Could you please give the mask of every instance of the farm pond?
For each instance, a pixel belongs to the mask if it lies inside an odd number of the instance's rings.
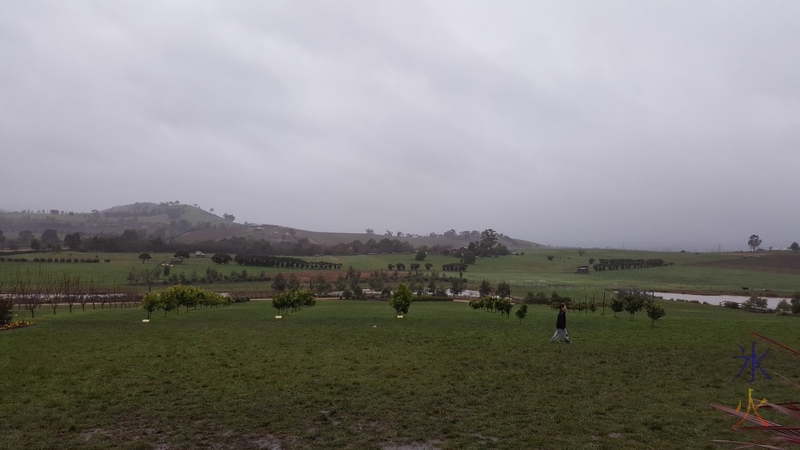
[[[749,298],[749,296],[717,295],[709,295],[687,294],[679,293],[653,292],[654,297],[660,297],[666,300],[672,300],[693,301],[706,302],[713,305],[719,305],[723,302],[733,301],[741,304]],[[784,299],[790,302],[791,298],[777,297],[762,297],[767,299],[769,309],[775,309],[780,301]]]

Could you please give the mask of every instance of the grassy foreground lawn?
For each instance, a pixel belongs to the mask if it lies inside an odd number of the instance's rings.
[[[738,420],[709,408],[710,401],[735,408],[740,399],[746,405],[748,388],[755,388],[754,398],[775,402],[800,400],[800,391],[774,374],[778,372],[796,382],[800,377],[800,359],[768,343],[756,342],[758,354],[771,350],[761,361],[771,380],[758,373],[754,383],[748,383],[749,369],[733,380],[741,365],[739,345],[750,351],[750,329],[799,349],[798,318],[746,313],[712,306],[663,302],[668,315],[653,327],[642,312],[631,322],[626,314],[569,312],[568,325],[574,345],[550,344],[556,313],[548,307],[531,306],[524,321],[471,309],[464,303],[414,303],[408,316],[400,321],[385,302],[330,301],[277,320],[270,302],[254,302],[216,309],[154,315],[151,323],[141,323],[147,313],[137,309],[97,310],[37,314],[35,326],[0,333],[0,449],[128,449],[463,448],[617,449],[622,448],[718,448],[711,439],[755,440],[760,436],[731,428]]]

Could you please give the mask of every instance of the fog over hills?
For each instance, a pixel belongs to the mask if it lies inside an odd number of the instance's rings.
[[[215,241],[237,237],[252,240],[263,240],[274,243],[303,241],[312,244],[327,246],[358,241],[365,243],[370,240],[379,241],[386,239],[407,242],[415,247],[426,246],[449,246],[457,248],[479,239],[482,230],[475,230],[458,232],[453,229],[437,233],[432,232],[424,236],[411,233],[375,233],[373,229],[360,233],[342,233],[296,229],[291,227],[269,224],[237,223],[234,216],[224,212],[222,217],[193,205],[185,205],[175,202],[139,202],[88,212],[63,211],[56,209],[48,210],[0,213],[0,230],[10,234],[18,233],[25,229],[38,234],[47,229],[54,229],[61,235],[78,232],[87,237],[102,234],[120,234],[127,230],[135,230],[145,236],[160,236],[172,242],[188,244]],[[507,236],[498,231],[498,242],[513,250],[543,247],[540,244]]]
[[[339,233],[386,232],[427,235],[432,232],[494,229],[513,237],[555,246],[703,251],[745,251],[750,234],[760,235],[764,248],[785,248],[800,238],[800,213],[795,197],[800,188],[800,61],[797,1],[596,2],[443,0],[434,2],[302,2],[226,1],[48,2],[32,1],[0,2],[3,68],[0,72],[0,150],[10,165],[3,173],[2,209],[89,211],[150,199],[178,200],[235,216],[236,221]]]

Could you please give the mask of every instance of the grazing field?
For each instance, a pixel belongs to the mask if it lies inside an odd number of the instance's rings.
[[[750,368],[734,379],[742,364],[740,346],[750,351],[752,330],[799,349],[798,319],[686,303],[662,302],[668,314],[653,326],[642,312],[629,321],[628,314],[568,312],[568,326],[574,345],[550,344],[556,313],[548,307],[532,305],[524,321],[472,309],[462,302],[414,303],[407,317],[399,320],[386,302],[324,300],[277,321],[270,302],[252,302],[220,308],[154,314],[151,323],[142,323],[147,314],[141,309],[93,310],[36,315],[35,326],[0,332],[0,449],[295,449],[304,448],[463,449],[498,448],[695,449],[730,448],[711,443],[712,439],[755,440],[761,435],[730,428],[739,420],[709,408],[709,402],[735,407],[753,387],[755,398],[774,402],[800,399],[800,391],[776,374],[800,381],[799,357],[763,341],[755,342],[763,367],[773,378],[768,380],[757,369],[754,383],[748,383]],[[773,419],[762,407],[761,416]]]
[[[800,253],[784,251],[763,253],[676,253],[587,249],[580,255],[577,249],[536,249],[519,254],[495,258],[481,258],[461,274],[467,282],[467,289],[476,289],[481,280],[486,279],[495,285],[504,280],[511,285],[513,295],[521,297],[530,291],[551,293],[554,289],[565,295],[581,298],[602,298],[603,291],[625,288],[670,292],[741,294],[757,293],[763,295],[790,296],[800,289]],[[169,262],[172,254],[152,253],[152,259],[145,263],[138,259],[138,253],[93,253],[63,252],[58,254],[44,253],[23,255],[29,262],[0,262],[0,283],[7,282],[17,276],[44,274],[57,277],[65,273],[80,276],[83,283],[90,281],[109,290],[127,290],[146,291],[149,287],[144,283],[129,284],[129,274],[156,270],[160,264]],[[271,279],[276,273],[295,274],[304,282],[316,274],[296,269],[283,269],[214,264],[209,254],[205,258],[192,257],[170,268],[170,274],[218,291],[235,292],[267,292],[271,290]],[[365,280],[371,272],[382,270],[392,277],[387,265],[402,263],[408,268],[415,262],[423,266],[420,272],[426,284],[435,277],[439,286],[450,287],[446,277],[460,276],[458,272],[441,272],[442,265],[459,261],[453,256],[430,255],[423,261],[415,261],[415,254],[380,254],[374,255],[305,257],[309,260],[341,263],[344,270],[351,266],[361,271]],[[575,268],[602,259],[663,259],[668,265],[661,267],[597,272],[591,269],[588,275],[578,275]],[[236,282],[222,279],[210,284],[201,282],[209,270],[214,270],[223,276],[246,273],[250,281]],[[101,263],[32,262],[33,258],[98,258]],[[163,277],[154,279],[153,286],[165,286],[173,283]],[[391,283],[404,280],[413,271],[400,271]],[[342,272],[325,271],[330,282]],[[433,264],[430,270],[424,270],[425,263]]]
[[[741,254],[739,257],[717,261],[710,261],[701,264],[706,266],[733,269],[754,270],[794,274],[800,274],[800,256],[795,252],[780,251],[782,252],[755,253]]]
[[[602,291],[623,288],[634,288],[666,292],[679,291],[710,293],[743,294],[742,287],[747,287],[750,292],[763,294],[766,289],[773,295],[790,295],[800,289],[800,274],[787,270],[800,265],[800,252],[774,252],[774,257],[753,258],[764,262],[763,266],[754,261],[748,267],[734,266],[742,257],[743,253],[707,253],[659,252],[586,249],[581,257],[576,249],[527,249],[524,254],[493,258],[480,258],[463,273],[471,289],[476,289],[483,278],[495,284],[502,281],[510,282],[514,296],[524,296],[527,291],[558,291],[566,295],[591,298],[592,294],[602,296]],[[591,270],[587,276],[575,273],[578,266],[591,264],[590,260],[625,259],[662,259],[669,264],[662,267],[619,270],[599,272]],[[404,262],[407,266],[414,261],[414,255],[364,255],[338,258],[338,262],[364,270],[385,269],[388,263]],[[435,271],[443,264],[458,261],[454,258],[431,254],[425,261],[433,263]],[[440,275],[458,276],[458,273],[440,271]]]

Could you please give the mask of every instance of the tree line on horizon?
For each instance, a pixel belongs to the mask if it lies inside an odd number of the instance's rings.
[[[467,246],[456,249],[449,245],[424,245],[416,247],[408,242],[386,237],[379,240],[370,238],[366,242],[356,239],[349,243],[339,243],[332,245],[324,245],[312,242],[307,238],[302,238],[295,241],[283,241],[275,243],[262,239],[257,240],[236,236],[213,241],[207,241],[190,244],[178,243],[166,239],[159,233],[151,238],[146,231],[127,229],[120,234],[98,234],[90,237],[80,232],[67,233],[60,237],[56,229],[48,228],[37,237],[30,229],[19,232],[15,240],[6,239],[2,230],[0,230],[0,249],[7,247],[13,250],[26,249],[58,253],[63,251],[124,253],[139,252],[177,252],[188,247],[201,249],[205,252],[214,253],[301,256],[330,255],[352,255],[378,253],[415,253],[424,255],[430,253],[461,258],[461,264],[474,264],[477,257],[501,256],[511,253],[507,247],[498,243],[498,234],[490,228],[480,234],[478,240],[470,242]]]

